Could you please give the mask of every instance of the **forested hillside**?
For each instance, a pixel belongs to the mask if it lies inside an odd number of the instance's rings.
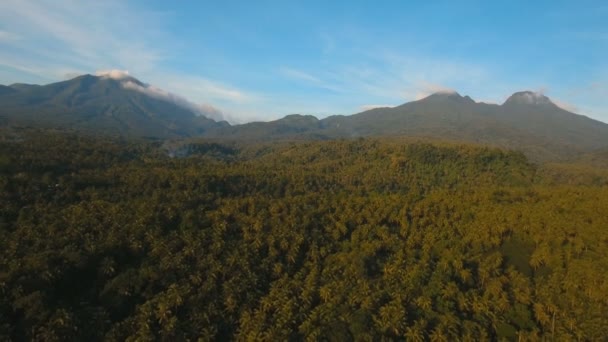
[[[319,120],[313,116],[290,115],[278,120],[269,122],[256,122],[232,126],[218,126],[204,132],[204,137],[222,139],[260,141],[296,139],[301,140],[321,140],[362,137],[373,138],[398,138],[409,137],[439,139],[448,139],[461,142],[481,144],[522,151],[534,161],[558,161],[573,160],[584,154],[593,154],[608,147],[608,124],[562,109],[542,94],[527,91],[513,94],[501,105],[476,102],[469,97],[450,92],[436,93],[422,99],[393,107],[375,108],[357,114],[332,116]]]
[[[356,340],[405,339],[413,341],[550,340],[603,340],[608,333],[608,172],[589,165],[533,165],[520,153],[476,146],[383,139],[368,139],[240,145],[199,141],[180,146],[152,140],[124,140],[39,131],[4,132],[0,144],[0,339],[52,341],[243,340]]]

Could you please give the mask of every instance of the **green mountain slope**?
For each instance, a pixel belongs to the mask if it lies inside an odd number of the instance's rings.
[[[152,96],[136,89],[145,89],[146,85],[133,78],[120,79],[83,75],[67,81],[40,86],[18,84],[6,87],[15,90],[4,92],[0,97],[0,117],[16,123],[35,126],[67,128],[71,129],[124,135],[166,137],[190,136],[202,134],[206,130],[219,124],[202,116],[197,116],[193,111],[162,98]]]
[[[336,136],[325,136],[326,133],[322,131],[323,127],[323,122],[311,115],[306,115],[292,114],[278,120],[267,122],[255,122],[238,125],[221,127],[210,130],[204,134],[205,137],[212,138],[242,140],[264,141],[275,140],[315,140],[329,138],[333,138]]]
[[[206,136],[219,138],[264,140],[281,139],[323,139],[373,136],[378,137],[385,136],[429,137],[487,144],[522,150],[535,159],[556,159],[571,158],[581,153],[608,146],[608,125],[561,109],[544,96],[529,92],[522,92],[512,95],[502,106],[475,102],[468,96],[463,97],[456,93],[438,93],[421,100],[407,103],[393,108],[379,108],[348,116],[334,116],[318,121],[310,117],[292,116],[272,122],[247,124],[234,127],[225,127],[206,132]]]

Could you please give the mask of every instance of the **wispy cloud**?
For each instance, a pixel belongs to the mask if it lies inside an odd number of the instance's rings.
[[[119,0],[90,1],[72,0],[0,0],[0,83],[24,82],[47,83],[98,70],[125,69],[138,78],[197,104],[209,104],[222,110],[224,116],[231,122],[241,122],[254,119],[271,120],[289,113],[308,113],[323,116],[334,114],[352,114],[374,104],[399,104],[421,98],[435,92],[455,89],[476,99],[499,103],[515,91],[533,88],[538,80],[552,84],[551,73],[531,72],[530,68],[515,69],[499,58],[500,64],[481,54],[462,53],[462,44],[447,44],[456,47],[454,54],[446,48],[445,39],[426,39],[424,29],[401,32],[393,29],[393,37],[382,37],[359,20],[342,18],[343,22],[317,22],[317,31],[299,27],[297,32],[286,31],[277,36],[275,31],[253,30],[233,18],[220,18],[217,23],[194,28],[203,31],[192,42],[193,30],[180,31],[185,24],[173,25],[180,8],[167,12],[150,10],[154,6]],[[564,101],[563,107],[573,108],[566,103],[581,103],[580,111],[605,114],[608,75],[604,74],[594,79],[598,84],[567,92],[572,84],[560,85],[559,92],[553,89],[551,94]],[[600,40],[605,38],[605,32],[592,30],[573,40]],[[286,45],[282,38],[296,32],[303,40],[297,42],[299,50]],[[254,46],[265,46],[254,59],[243,57]],[[457,42],[476,38],[459,36]],[[563,15],[567,18],[571,15],[567,10]],[[598,12],[592,8],[584,11]]]
[[[220,104],[241,103],[253,100],[255,96],[246,91],[197,75],[185,75],[167,68],[166,63],[171,56],[174,39],[162,31],[163,18],[168,14],[137,9],[122,1],[112,0],[93,2],[70,0],[2,0],[0,4],[0,22],[12,32],[0,30],[0,65],[29,75],[30,79],[37,82],[51,82],[105,68],[116,74],[116,69],[127,69],[145,81],[158,84],[172,93],[179,93],[181,102],[194,106],[195,101],[200,108],[214,108],[210,113],[220,113],[215,107],[207,104],[217,100]],[[184,99],[194,97],[191,101]],[[107,76],[122,76],[117,74]]]
[[[321,82],[318,78],[311,75],[305,72],[291,68],[287,67],[280,67],[279,71],[285,76],[293,79],[306,81],[308,82],[317,83],[321,83]]]
[[[332,114],[350,114],[378,107],[389,107],[420,99],[436,92],[452,92],[464,85],[471,89],[478,84],[488,82],[491,74],[480,66],[427,57],[410,55],[406,57],[397,52],[369,49],[372,51],[349,51],[349,54],[361,56],[357,61],[347,60],[347,63],[338,57],[316,68],[314,73],[297,68],[284,66],[279,68],[280,75],[287,79],[321,89],[336,90],[299,101],[291,97],[292,104],[281,102],[271,101],[274,108],[287,108],[286,112],[275,114],[275,118],[286,113],[296,113],[307,110],[321,117]]]
[[[165,101],[173,103],[198,115],[202,115],[208,118],[218,121],[227,119],[221,110],[209,104],[193,102],[181,96],[152,85],[143,83],[132,76],[128,70],[111,69],[113,70],[102,70],[95,72],[95,75],[104,78],[108,78],[119,81],[123,88],[140,92],[148,96]]]
[[[95,69],[106,65],[123,67],[131,66],[141,71],[154,67],[163,57],[162,52],[144,43],[160,33],[144,29],[146,23],[153,19],[150,13],[133,14],[125,4],[112,0],[100,2],[83,2],[67,0],[47,1],[23,1],[7,0],[0,3],[0,17],[5,25],[12,28],[13,33],[23,38],[11,45],[11,51],[16,55],[26,57],[24,64],[33,60],[45,58],[50,62],[61,62],[77,69]]]
[[[247,122],[256,119],[262,118],[264,113],[261,113],[260,110],[267,99],[265,96],[256,92],[247,91],[210,79],[194,75],[187,75],[179,73],[153,72],[147,74],[146,81],[156,84],[173,93],[178,94],[183,97],[194,103],[210,105],[222,112],[222,119],[234,124]]]
[[[456,93],[456,90],[442,85],[425,82],[420,82],[414,85],[407,93],[406,91],[407,97],[412,98],[412,97],[416,100],[422,99],[436,93],[451,94]]]
[[[150,74],[151,80],[158,80],[163,82],[163,86],[172,91],[183,95],[195,101],[216,102],[219,104],[249,104],[259,102],[263,97],[256,93],[240,89],[217,81],[202,77],[193,75],[188,75],[177,73],[168,74],[168,73],[159,72]]]
[[[322,89],[329,90],[335,92],[341,92],[342,88],[322,80],[319,78],[309,73],[293,68],[283,66],[279,68],[279,72],[284,76],[288,78],[293,80],[302,81],[308,84]]]
[[[552,98],[551,101],[556,105],[561,108],[574,113],[580,112],[578,106],[575,105],[558,99]]]

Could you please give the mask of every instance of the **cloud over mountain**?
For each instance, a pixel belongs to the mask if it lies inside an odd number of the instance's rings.
[[[173,103],[194,113],[218,121],[226,120],[225,119],[222,111],[209,104],[198,104],[188,100],[185,98],[155,86],[143,83],[131,76],[128,70],[122,70],[115,69],[111,70],[102,70],[95,72],[96,76],[104,78],[108,78],[120,81],[122,86],[126,89],[134,90],[154,98]]]
[[[433,94],[455,94],[456,92],[455,90],[445,86],[426,82],[422,82],[422,83],[418,85],[416,91],[415,96],[413,96],[416,100],[420,100]]]
[[[95,75],[100,77],[109,78],[113,79],[118,80],[126,79],[131,77],[128,70],[120,70],[115,69],[111,70],[101,70],[96,72]]]

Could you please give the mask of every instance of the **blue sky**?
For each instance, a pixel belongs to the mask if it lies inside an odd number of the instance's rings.
[[[522,90],[541,91],[565,108],[608,123],[608,3],[603,1],[228,1],[118,1],[51,0],[47,1],[1,0],[0,5],[0,85],[17,82],[46,83],[64,80],[79,74],[115,69],[124,70],[143,81],[182,96],[193,102],[217,107],[230,122],[276,119],[291,113],[311,114],[321,117],[334,114],[350,114],[378,105],[396,105],[417,99],[436,91],[451,89],[480,101],[501,103],[512,93]]]

